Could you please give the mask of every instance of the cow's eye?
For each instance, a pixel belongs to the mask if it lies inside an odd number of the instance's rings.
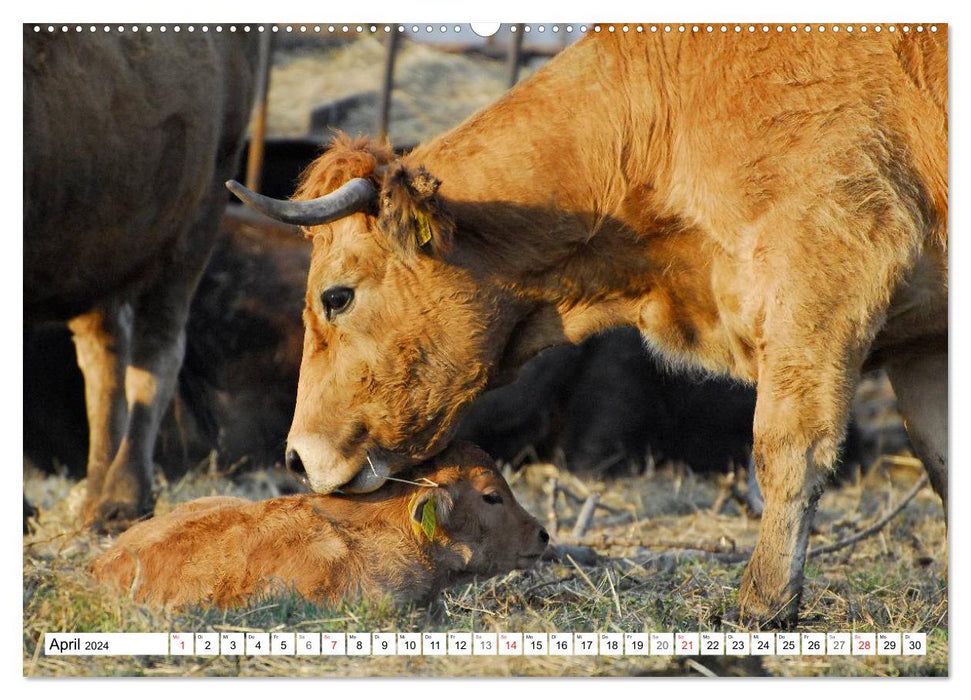
[[[491,504],[500,504],[504,501],[501,496],[498,492],[488,492],[490,493],[483,494],[482,498],[486,503]]]
[[[327,320],[331,320],[336,315],[341,313],[347,309],[354,297],[354,293],[353,289],[341,286],[329,288],[323,292],[321,299]]]

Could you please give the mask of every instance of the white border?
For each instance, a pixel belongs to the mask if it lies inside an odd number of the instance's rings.
[[[0,46],[7,90],[8,133],[14,133],[22,92],[20,24],[27,21],[101,20],[148,22],[177,21],[210,22],[224,17],[234,22],[275,21],[412,21],[459,22],[506,20],[532,22],[644,21],[659,22],[875,22],[946,22],[950,23],[950,94],[951,132],[950,229],[959,229],[963,202],[969,201],[966,180],[968,152],[963,134],[966,127],[953,118],[967,113],[968,101],[955,75],[967,82],[969,51],[964,9],[943,0],[888,0],[877,3],[854,3],[843,0],[804,0],[804,4],[746,0],[732,2],[638,3],[610,0],[580,4],[572,0],[543,8],[516,0],[490,0],[474,13],[467,5],[439,0],[418,5],[380,0],[363,3],[325,3],[302,0],[263,5],[235,2],[191,3],[181,0],[143,5],[59,0],[4,9],[4,41]],[[66,679],[25,681],[22,677],[22,608],[22,572],[13,565],[3,568],[0,661],[4,677],[15,681],[10,690],[32,698],[61,697],[77,690],[76,681]],[[962,506],[968,478],[962,467],[968,462],[968,433],[957,428],[968,423],[969,372],[955,361],[951,373],[951,500],[950,541],[966,548],[968,519]],[[23,489],[15,480],[22,457],[14,448],[22,442],[22,397],[16,388],[3,405],[2,435],[10,488],[5,490],[3,541],[10,562],[22,559],[15,495]],[[957,678],[967,678],[960,652],[967,647],[958,631],[967,631],[966,609],[957,592],[967,570],[962,556],[950,557],[950,682],[934,684],[935,697],[956,696]],[[966,358],[968,321],[967,247],[959,237],[950,241],[952,277],[952,358]],[[369,689],[392,694],[396,700],[434,694],[508,692],[510,681],[470,681],[367,681]],[[137,693],[154,697],[193,690],[201,693],[221,692],[204,680],[184,680],[175,685],[132,679],[82,682],[84,693]],[[5,236],[17,252],[2,256],[6,319],[13,329],[22,319],[22,238],[13,230]],[[274,680],[234,685],[233,692],[252,697],[274,691],[321,692],[322,688],[307,688],[308,681]],[[3,366],[22,392],[22,346],[13,338],[2,347]],[[676,680],[650,679],[651,689],[641,686],[639,679],[611,679],[612,691],[645,694],[673,688]],[[805,680],[786,683],[783,692],[797,697],[829,692],[845,681],[818,682]],[[566,690],[564,679],[521,680],[511,681],[516,690],[543,694]],[[9,162],[2,175],[10,212],[16,209],[22,169]],[[719,697],[751,696],[756,679],[718,684]],[[360,687],[342,683],[326,692],[360,692]],[[9,148],[8,160],[20,161],[23,150]],[[927,681],[906,681],[907,692]]]

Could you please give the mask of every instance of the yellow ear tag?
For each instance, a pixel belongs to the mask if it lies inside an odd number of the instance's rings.
[[[435,505],[435,497],[433,496],[425,502],[422,511],[421,529],[430,541],[433,540],[437,525]]]
[[[412,528],[416,536],[420,538],[424,534],[430,541],[433,540],[437,527],[437,520],[435,506],[435,497],[431,496],[423,505],[420,523],[412,519]],[[409,512],[413,514],[421,492],[414,494],[409,503]]]
[[[430,224],[427,215],[422,212],[416,214],[415,220],[418,227],[417,234],[416,236],[419,247],[423,246],[431,240],[432,234],[431,236]]]

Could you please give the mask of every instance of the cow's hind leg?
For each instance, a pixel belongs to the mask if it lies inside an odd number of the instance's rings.
[[[98,530],[115,531],[128,527],[132,522],[151,512],[153,505],[154,448],[160,425],[174,393],[185,350],[185,328],[191,300],[208,258],[224,205],[220,184],[207,198],[203,212],[190,233],[188,250],[168,262],[160,271],[156,283],[143,291],[134,304],[134,325],[131,362],[126,371],[124,384],[129,416],[126,433],[106,475],[93,525]]]
[[[100,531],[116,531],[128,527],[133,521],[151,513],[154,503],[152,491],[154,470],[154,447],[160,424],[171,400],[180,368],[185,345],[184,328],[178,327],[170,317],[146,314],[136,318],[136,331],[131,364],[127,367],[124,384],[129,416],[127,431],[107,471],[92,525]]]
[[[78,363],[84,377],[86,407],[89,430],[89,448],[87,470],[87,490],[82,517],[86,524],[92,523],[109,467],[117,452],[127,428],[128,414],[125,392],[125,372],[131,355],[132,310],[128,304],[116,302],[72,319],[69,323],[76,348]]]
[[[927,471],[934,489],[942,499],[946,516],[948,491],[948,419],[947,353],[940,353],[905,360],[889,364],[886,369],[897,398],[899,409],[903,415],[911,441]]]

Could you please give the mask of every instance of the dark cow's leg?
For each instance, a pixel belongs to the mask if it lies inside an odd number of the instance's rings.
[[[108,469],[118,450],[127,427],[128,413],[125,395],[125,372],[131,355],[132,309],[127,303],[112,303],[73,319],[69,323],[77,353],[78,364],[84,376],[86,405],[89,429],[89,450],[87,470],[87,493],[84,505],[83,519],[86,524],[92,523]]]
[[[948,480],[948,453],[947,436],[948,388],[947,384],[948,370],[946,352],[906,360],[888,365],[886,369],[897,398],[898,406],[905,420],[909,436],[928,473],[932,485],[942,500],[947,516]]]
[[[151,512],[153,505],[154,448],[160,424],[173,396],[185,350],[185,326],[191,300],[209,255],[224,204],[221,191],[214,189],[188,238],[189,244],[185,254],[170,261],[160,272],[156,283],[143,291],[134,304],[134,317],[131,360],[126,372],[124,384],[129,418],[126,431],[107,473],[97,506],[93,525],[98,529],[112,531],[126,528],[133,521]]]
[[[125,388],[129,414],[127,431],[107,472],[95,514],[94,524],[97,529],[110,531],[124,529],[134,520],[150,513],[153,507],[152,489],[154,466],[154,447],[160,423],[171,400],[176,383],[185,345],[184,329],[177,329],[170,325],[170,319],[150,318],[148,324],[164,323],[166,329],[154,328],[150,331],[138,333],[134,345],[133,360],[125,375]]]

